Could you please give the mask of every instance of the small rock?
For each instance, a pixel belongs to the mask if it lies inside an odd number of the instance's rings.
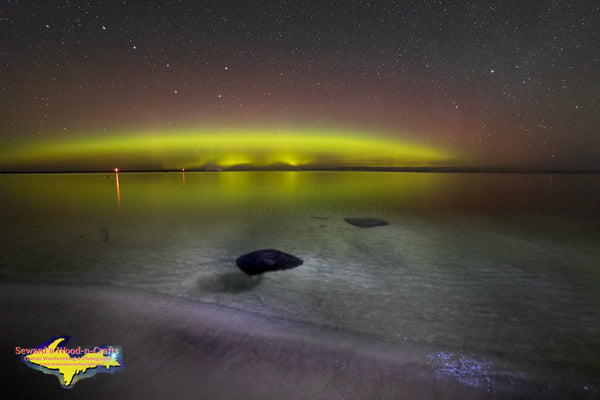
[[[249,275],[255,275],[270,271],[289,269],[296,267],[303,264],[304,261],[294,256],[280,251],[271,249],[262,249],[240,256],[236,261],[237,266],[244,272]]]
[[[390,223],[386,221],[380,219],[374,218],[344,218],[344,221],[352,225],[362,228],[369,228],[373,227],[389,225]]]
[[[110,243],[111,242],[109,238],[109,230],[105,228],[103,228],[98,231],[100,235],[102,241]]]

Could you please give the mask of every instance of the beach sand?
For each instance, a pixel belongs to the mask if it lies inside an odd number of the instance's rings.
[[[215,305],[172,298],[135,291],[102,286],[75,287],[20,284],[2,284],[0,292],[2,343],[1,372],[4,382],[1,390],[12,399],[29,398],[33,399],[74,398],[98,399],[115,398],[148,399],[282,399],[443,399],[514,398],[514,393],[493,393],[446,379],[437,379],[431,369],[419,362],[418,350],[390,347],[341,332],[318,329],[309,325],[271,318]],[[64,333],[72,337],[67,347],[106,345],[122,345],[125,368],[111,374],[100,374],[80,381],[68,390],[61,387],[56,377],[28,368],[15,353],[15,347],[34,347]]]

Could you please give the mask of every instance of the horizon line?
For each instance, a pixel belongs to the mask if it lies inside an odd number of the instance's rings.
[[[574,174],[599,174],[600,170],[559,168],[521,167],[366,167],[362,166],[346,167],[307,167],[289,166],[270,166],[246,168],[227,167],[211,168],[167,169],[124,169],[118,168],[118,172],[114,168],[105,170],[10,170],[0,171],[0,174],[22,174],[83,173],[142,173],[195,172],[316,172],[320,171],[339,172],[415,172],[438,173],[530,173],[535,174],[539,173]]]

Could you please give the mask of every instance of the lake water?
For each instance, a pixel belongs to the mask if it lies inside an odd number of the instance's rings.
[[[458,394],[463,386],[475,397],[600,398],[600,174],[529,174],[344,172],[174,172],[164,173],[74,174],[1,174],[0,279],[11,293],[33,293],[41,287],[120,291],[221,309],[234,314],[305,326],[326,342],[367,343],[373,354],[378,350],[408,357],[421,378],[451,386]],[[247,278],[235,265],[236,257],[261,248],[275,248],[301,258],[305,263],[296,269]],[[387,220],[391,225],[362,229],[346,223],[344,217],[372,217]],[[323,388],[323,398],[362,398],[349,389],[343,395],[333,383]],[[367,394],[381,398],[396,398],[392,389],[384,391],[388,378],[380,378],[381,394],[375,386]],[[14,336],[37,340],[35,333],[18,330],[18,316],[10,314]],[[62,330],[53,336],[76,330],[67,316]],[[124,328],[115,339],[125,342],[132,332]],[[276,398],[278,389],[261,393],[263,398]],[[36,307],[35,303],[20,304],[22,313]],[[136,356],[124,346],[125,358]]]

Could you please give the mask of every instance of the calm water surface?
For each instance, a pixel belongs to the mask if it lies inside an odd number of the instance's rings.
[[[184,173],[127,173],[113,174],[47,174],[1,175],[0,278],[5,281],[25,283],[96,284],[135,289],[216,304],[352,334],[389,345],[422,348],[422,361],[439,375],[493,392],[502,384],[530,385],[544,389],[548,395],[599,398],[600,382],[600,175],[391,173],[387,172],[190,172]],[[236,257],[259,248],[275,248],[301,257],[305,263],[297,269],[248,278],[236,268]],[[361,229],[345,223],[343,217],[377,217],[391,222],[389,226]]]

